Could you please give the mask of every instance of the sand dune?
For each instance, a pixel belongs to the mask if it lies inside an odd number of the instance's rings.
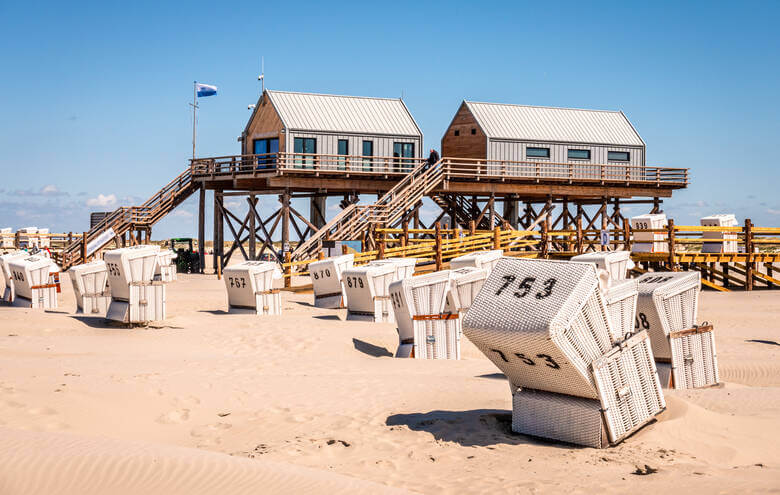
[[[405,493],[372,483],[335,474],[268,461],[256,461],[195,449],[95,438],[59,433],[37,433],[18,430],[0,429],[0,492],[6,495],[25,494],[170,494],[189,494],[302,493],[319,490],[341,493]]]
[[[780,293],[703,294],[699,319],[715,322],[723,385],[717,388],[667,393],[668,409],[656,422],[614,448],[597,450],[541,441],[510,432],[511,402],[508,384],[489,361],[466,340],[461,361],[397,360],[391,357],[398,339],[393,325],[343,321],[346,312],[313,308],[311,294],[283,294],[284,316],[264,318],[227,314],[223,284],[212,277],[183,276],[168,288],[168,321],[150,328],[128,329],[110,325],[101,319],[71,315],[76,306],[66,280],[60,311],[47,313],[0,306],[0,483],[0,493],[49,493],[50,487],[62,488],[61,493],[146,493],[334,492],[379,490],[363,481],[424,493],[514,493],[564,491],[574,493],[682,490],[689,492],[767,492],[780,486],[780,378],[777,322],[780,315]],[[641,477],[630,473],[647,463],[659,472]]]

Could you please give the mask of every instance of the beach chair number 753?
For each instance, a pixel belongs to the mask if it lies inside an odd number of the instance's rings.
[[[531,292],[537,279],[534,277],[526,277],[519,283],[518,290],[513,292],[513,295],[518,298],[523,298]],[[554,287],[557,282],[556,278],[549,278],[542,283],[542,290],[535,294],[536,299],[543,299],[549,297],[552,293]],[[504,282],[495,294],[499,296],[518,278],[514,275],[506,275],[502,277]]]

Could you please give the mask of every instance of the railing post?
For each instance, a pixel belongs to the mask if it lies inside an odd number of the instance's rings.
[[[676,247],[675,240],[675,235],[674,220],[669,218],[667,227],[668,235],[668,247],[669,253],[668,257],[669,271],[679,271],[675,262],[675,251]]]
[[[436,222],[434,227],[435,233],[435,267],[436,271],[442,270],[443,261],[442,248],[442,244],[441,229],[440,222]]]
[[[384,232],[377,232],[376,236],[377,248],[378,250],[377,259],[385,259],[386,240]]]
[[[82,235],[81,256],[82,260],[81,258],[82,263],[86,263],[87,261],[87,232],[83,232]]]
[[[493,229],[493,250],[497,250],[501,249],[501,227],[497,226]]]
[[[583,237],[582,220],[581,216],[578,215],[576,219],[576,250],[577,254],[583,254]]]
[[[317,255],[317,259],[320,260],[320,261],[325,259],[324,251],[320,250]]]
[[[284,254],[284,271],[285,275],[284,282],[284,287],[288,288],[292,287],[292,273],[291,258],[291,254],[288,250]]]
[[[342,244],[341,246],[342,250],[342,255],[347,255],[348,253],[348,246],[346,244]]]
[[[403,231],[401,241],[401,247],[406,248],[408,244],[409,238],[409,225],[408,220],[404,220],[403,225]]]
[[[476,221],[472,219],[472,220],[469,221],[469,236],[474,236],[476,232]]]
[[[752,292],[753,286],[753,249],[754,251],[753,240],[752,223],[751,219],[746,219],[745,222],[744,232],[745,240],[746,265],[745,276],[745,289]]]
[[[549,249],[548,242],[549,220],[549,212],[545,217],[541,225],[541,239],[542,243],[541,250],[541,256],[544,260],[548,257]]]
[[[624,249],[627,251],[631,251],[630,224],[629,219],[624,217],[623,220]]]

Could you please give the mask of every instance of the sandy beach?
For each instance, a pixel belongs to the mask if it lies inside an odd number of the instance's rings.
[[[394,325],[344,321],[346,311],[313,308],[313,294],[283,292],[284,316],[262,317],[228,314],[224,284],[215,277],[183,275],[167,288],[168,320],[148,328],[129,329],[108,324],[104,319],[75,315],[76,303],[66,274],[59,311],[44,312],[0,306],[0,494],[57,493],[379,493],[399,491],[427,493],[663,492],[711,493],[780,492],[780,292],[703,293],[698,319],[715,324],[722,385],[716,388],[666,392],[668,408],[656,421],[616,447],[600,450],[542,441],[510,432],[511,398],[507,382],[494,366],[466,339],[460,362],[393,359],[398,337]],[[635,469],[649,466],[658,472],[636,476]]]

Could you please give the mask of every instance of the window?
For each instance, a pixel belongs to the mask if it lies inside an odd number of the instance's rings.
[[[362,157],[373,157],[373,141],[364,140],[362,143]],[[364,171],[370,171],[372,167],[372,160],[369,158],[363,158],[363,167]]]
[[[472,135],[476,135],[476,128],[471,128],[471,133]]]
[[[275,165],[278,151],[279,151],[279,138],[269,138],[265,139],[257,139],[253,141],[253,153],[256,155],[265,155],[258,158],[257,162],[258,164],[258,168],[265,168],[269,165]]]
[[[568,149],[567,155],[569,159],[590,160],[591,156],[591,150],[575,149]]]
[[[393,149],[394,165],[394,169],[397,170],[400,168],[399,164],[403,164],[403,168],[406,169],[411,168],[413,161],[409,159],[414,158],[414,143],[406,143],[394,142]]]
[[[337,145],[337,154],[341,156],[345,156],[349,155],[349,144],[348,140],[344,139],[339,139]],[[346,158],[338,158],[338,167],[343,170],[346,166]]]
[[[630,152],[624,151],[608,151],[608,161],[623,161],[625,162],[630,161]]]
[[[531,147],[527,147],[526,150],[526,158],[550,158],[550,148]]]
[[[454,130],[454,136],[458,136],[460,135],[460,131],[458,130]]]
[[[311,155],[316,154],[316,138],[299,138],[297,136],[294,140],[294,154]],[[315,161],[315,156],[298,156],[295,160],[296,165],[313,165]]]

